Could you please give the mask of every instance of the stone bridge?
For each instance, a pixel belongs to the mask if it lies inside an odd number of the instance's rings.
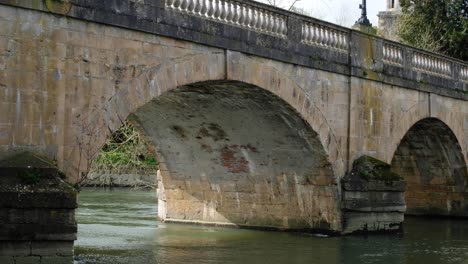
[[[6,159],[20,152],[27,151],[53,161],[72,184],[87,174],[90,163],[109,135],[127,119],[131,120],[149,140],[152,152],[160,163],[160,189],[159,216],[166,221],[217,224],[282,229],[316,229],[343,232],[347,221],[344,216],[342,179],[352,168],[354,160],[365,155],[384,161],[406,180],[405,204],[401,203],[374,222],[378,225],[393,213],[426,214],[468,216],[468,63],[300,15],[247,0],[119,0],[100,1],[79,0],[0,0],[0,159]],[[390,192],[377,193],[373,195],[390,195]]]

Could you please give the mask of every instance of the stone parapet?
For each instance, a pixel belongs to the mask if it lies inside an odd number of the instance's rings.
[[[358,31],[267,5],[247,0],[224,0],[217,2],[188,0],[184,1],[164,0],[139,1],[123,0],[113,0],[111,5],[101,1],[76,0],[45,4],[40,1],[22,1],[0,0],[0,4],[10,5],[59,14],[63,16],[176,38],[202,44],[314,68],[376,81],[385,83],[467,100],[468,82],[464,73],[467,63],[456,59],[422,50]],[[401,48],[397,53],[387,53],[386,45],[393,45]],[[395,56],[401,57],[401,64],[396,64],[388,61]]]

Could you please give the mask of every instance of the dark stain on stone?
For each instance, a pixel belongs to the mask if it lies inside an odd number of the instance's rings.
[[[206,128],[202,127],[199,131],[196,138],[199,139],[201,139],[205,137],[210,137],[209,131]]]
[[[224,141],[227,137],[226,133],[219,125],[214,123],[210,123],[209,125],[209,129],[213,132],[214,132],[214,135],[211,137],[216,141],[223,140],[224,138]]]
[[[115,85],[117,86],[121,83],[124,78],[126,67],[124,66],[118,65],[120,64],[120,60],[119,56],[116,56],[116,65],[112,68],[113,76],[114,74]]]
[[[205,144],[201,144],[201,146],[202,150],[207,151],[205,152],[212,153],[213,151],[213,150],[211,146]]]
[[[229,146],[225,145],[221,151],[221,160],[222,166],[226,167],[230,173],[248,173],[248,164],[249,162],[243,157],[237,157],[236,154],[238,153],[239,149],[238,147]]]
[[[175,125],[173,126],[172,127],[172,128],[177,134],[179,136],[182,138],[187,138],[186,132],[184,128],[180,126],[176,125]]]
[[[225,140],[228,141],[227,135],[225,131],[217,124],[213,123],[209,123],[209,124],[204,123],[201,125],[207,125],[207,129],[206,127],[201,127],[196,137],[198,139],[207,138],[211,138],[215,141]]]

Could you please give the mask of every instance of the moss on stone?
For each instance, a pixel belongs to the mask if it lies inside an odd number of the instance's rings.
[[[390,165],[382,161],[372,157],[368,156],[363,156],[353,161],[353,169],[351,173],[354,177],[358,176],[362,180],[367,180],[365,181],[373,180],[384,181],[388,183],[396,181],[401,181],[402,177],[395,173],[391,171]]]
[[[64,183],[65,174],[59,170],[53,162],[30,152],[22,152],[0,161],[0,189],[5,190],[11,188],[15,189],[15,186],[25,186],[22,190],[24,192],[43,192],[60,190],[61,192],[72,193],[70,194],[76,193],[76,189],[71,185],[65,182]]]
[[[24,182],[27,184],[35,184],[39,182],[41,180],[42,176],[41,172],[37,169],[36,169],[30,168],[32,169],[27,169],[20,171],[18,175],[22,180]]]

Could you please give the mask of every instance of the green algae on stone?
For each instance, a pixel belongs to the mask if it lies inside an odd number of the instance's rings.
[[[368,181],[371,180],[375,180],[382,181],[390,183],[390,182],[399,181],[403,180],[401,176],[391,171],[390,165],[382,161],[372,157],[368,156],[362,156],[353,162],[353,168],[350,174],[355,177],[357,176],[359,179]]]

